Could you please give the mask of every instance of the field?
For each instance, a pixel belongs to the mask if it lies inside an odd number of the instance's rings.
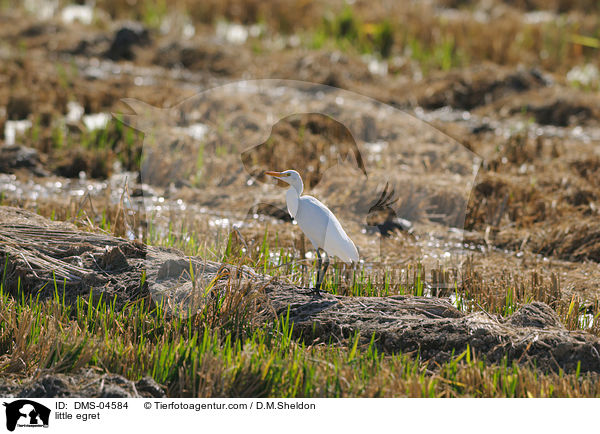
[[[350,397],[599,397],[600,364],[600,107],[599,88],[600,10],[596,1],[500,1],[364,2],[280,0],[271,3],[248,0],[210,1],[97,1],[93,7],[60,2],[0,0],[0,394],[7,396]],[[302,175],[306,190],[333,209],[359,250],[361,261],[353,265],[333,260],[320,299],[303,292],[315,282],[315,255],[309,241],[287,215],[284,190],[263,172],[294,168]]]

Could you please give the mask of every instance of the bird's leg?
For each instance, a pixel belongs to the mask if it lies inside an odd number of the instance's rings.
[[[316,295],[320,295],[320,292],[327,269],[329,265],[330,261],[329,257],[326,252],[324,252],[325,256],[325,258],[324,267],[321,269],[323,263],[321,259],[321,256],[319,254],[319,269],[317,275],[317,280],[316,285],[314,291]]]
[[[316,286],[308,291],[308,294],[312,294],[316,296],[320,296],[320,289],[322,282],[321,270],[323,262],[322,257],[320,253],[319,248],[316,249],[317,259],[317,276],[316,274],[317,281]],[[327,263],[328,265],[329,259],[330,258],[326,257],[327,259]]]
[[[316,276],[317,280],[315,288],[313,288],[311,292],[316,295],[320,295],[320,288],[322,279],[321,276],[322,261],[322,257],[320,253],[319,248],[317,248],[316,251],[318,260],[317,261],[317,274]]]
[[[317,259],[317,280],[318,282],[319,275],[322,265],[322,257],[320,253],[319,248],[316,249]]]

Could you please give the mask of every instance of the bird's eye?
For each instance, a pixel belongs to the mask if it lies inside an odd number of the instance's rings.
[[[287,173],[286,175],[287,177],[291,176],[291,173]]]

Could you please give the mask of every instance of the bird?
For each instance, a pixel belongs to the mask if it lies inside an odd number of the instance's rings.
[[[278,179],[286,183],[290,186],[286,193],[286,201],[289,214],[297,223],[310,241],[316,252],[318,260],[316,286],[309,292],[319,297],[324,278],[332,256],[336,257],[346,263],[359,262],[358,250],[353,242],[343,229],[339,221],[329,208],[313,196],[303,195],[304,185],[301,177],[296,170],[286,170],[282,172],[266,171],[265,174]],[[321,249],[325,254],[325,261],[322,260]]]

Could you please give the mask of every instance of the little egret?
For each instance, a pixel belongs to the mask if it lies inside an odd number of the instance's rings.
[[[287,170],[282,172],[268,171],[264,174],[280,179],[291,186],[286,193],[286,199],[288,212],[296,221],[313,246],[316,251],[318,260],[317,279],[316,285],[312,292],[319,296],[323,280],[330,261],[330,256],[335,256],[347,263],[358,262],[359,258],[357,248],[342,227],[335,215],[324,204],[314,197],[307,195],[302,195],[304,185],[299,173],[294,170]],[[326,254],[324,264],[319,250],[323,250]]]

